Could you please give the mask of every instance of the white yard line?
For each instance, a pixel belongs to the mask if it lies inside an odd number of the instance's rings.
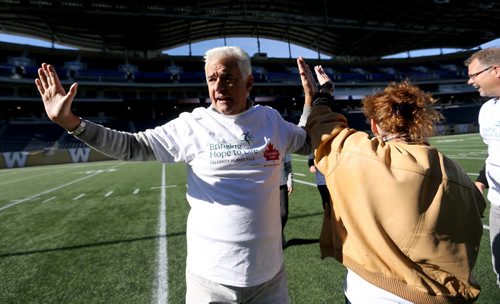
[[[109,163],[104,162],[102,163],[88,163],[70,164],[66,164],[62,165],[56,169],[50,170],[49,172],[38,174],[30,174],[29,176],[25,176],[21,178],[15,179],[11,179],[4,181],[0,182],[1,186],[8,184],[13,183],[24,181],[31,179],[37,179],[41,177],[49,175],[53,175],[57,173],[69,170],[73,170],[76,168],[84,166],[87,168],[98,166],[109,166]],[[0,177],[5,177],[10,175],[14,175],[22,173],[22,169],[26,174],[26,171],[33,172],[43,170],[47,170],[41,166],[39,167],[29,167],[8,169],[9,173],[3,173],[5,172],[0,173]],[[115,170],[114,168],[107,170]],[[13,173],[10,173],[11,169]]]
[[[306,158],[293,158],[293,161],[304,162],[308,162],[308,159]]]
[[[64,171],[62,170],[54,170],[52,171],[40,174],[32,174],[28,176],[25,176],[21,178],[15,179],[11,179],[1,182],[0,183],[1,186],[14,183],[26,181],[32,179],[39,179],[42,177],[49,175],[53,175],[59,172]]]
[[[457,155],[448,155],[446,156],[452,159],[456,159],[469,160],[485,160],[486,157],[469,157]]]
[[[162,180],[161,185],[160,208],[159,220],[158,229],[158,254],[157,258],[158,262],[158,266],[156,288],[155,292],[154,303],[160,304],[164,304],[168,303],[168,274],[167,251],[167,240],[166,235],[167,231],[166,226],[166,191],[165,168],[165,163],[162,166]]]
[[[83,193],[81,194],[80,194],[77,196],[73,198],[73,201],[77,200],[85,196],[87,194]]]
[[[163,185],[161,186],[157,187],[159,186],[150,187],[150,190],[154,190],[164,188],[173,188],[177,186],[175,185]]]
[[[25,198],[4,206],[0,207],[0,211],[7,209],[11,207],[31,200],[39,197],[40,196],[50,193],[69,186],[92,177],[98,174],[103,173],[101,172],[96,172],[96,173],[85,176],[72,181],[61,185],[56,187]]]
[[[6,205],[2,207],[0,207],[0,211],[7,209],[11,207],[34,199],[38,199],[41,196],[58,190],[79,182],[95,176],[104,172],[99,171],[92,174],[87,175],[67,183],[61,185],[56,187],[25,198]],[[113,169],[126,163],[121,163],[116,165],[115,165],[111,168]]]
[[[41,202],[44,203],[54,200],[56,197],[54,196],[52,197],[51,197]]]
[[[295,179],[293,179],[293,181],[298,183],[307,185],[316,187],[317,185],[314,183],[304,181]]]

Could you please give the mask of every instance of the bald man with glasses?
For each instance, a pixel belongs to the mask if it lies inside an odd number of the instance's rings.
[[[480,95],[484,97],[491,97],[491,99],[484,103],[481,107],[478,120],[480,128],[480,133],[483,140],[488,145],[488,156],[485,162],[485,169],[486,181],[477,180],[476,185],[482,193],[488,186],[488,199],[491,204],[489,217],[490,237],[493,269],[496,275],[496,283],[500,288],[500,98],[500,48],[495,47],[481,50],[475,53],[465,61],[465,65],[468,66],[468,74],[469,78],[467,83],[477,89]]]

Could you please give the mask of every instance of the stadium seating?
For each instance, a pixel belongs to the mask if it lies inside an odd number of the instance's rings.
[[[82,116],[94,118],[108,126],[127,131],[135,132],[175,118],[180,112],[207,105],[208,95],[206,89],[203,58],[197,56],[164,56],[152,58],[124,58],[113,54],[68,50],[51,49],[2,43],[0,49],[0,151],[29,151],[54,147],[62,149],[81,147],[81,143],[47,120],[33,81],[37,76],[37,70],[42,61],[54,65],[64,85],[68,87],[73,82],[80,82],[78,94],[73,105],[75,113]],[[446,117],[446,125],[473,125],[466,128],[441,128],[455,132],[470,132],[477,129],[476,118],[481,103],[473,89],[465,84],[467,72],[463,62],[471,52],[461,53],[411,59],[391,59],[361,62],[350,62],[343,60],[307,60],[311,65],[322,64],[329,75],[336,83],[336,97],[353,127],[364,130],[369,128],[360,110],[360,101],[365,95],[382,88],[389,82],[408,79],[442,99],[439,108]],[[303,103],[303,95],[295,58],[272,58],[253,56],[252,61],[255,81],[251,97],[258,103],[274,107],[291,121],[296,121],[300,115]]]

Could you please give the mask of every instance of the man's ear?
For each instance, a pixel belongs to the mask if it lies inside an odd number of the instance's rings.
[[[379,135],[379,134],[376,121],[374,119],[370,119],[370,124],[372,133],[375,135]]]
[[[254,79],[253,75],[249,75],[247,79],[246,87],[247,87],[248,92],[250,92],[253,86],[254,80]]]

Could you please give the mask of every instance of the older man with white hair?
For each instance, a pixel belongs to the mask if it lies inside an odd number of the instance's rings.
[[[125,160],[157,160],[164,163],[181,162],[187,163],[188,179],[187,199],[191,207],[187,222],[186,303],[289,303],[281,239],[279,192],[282,159],[287,153],[298,152],[305,154],[310,152],[305,129],[284,120],[279,112],[269,107],[256,105],[248,97],[254,82],[249,55],[238,47],[219,47],[208,51],[205,56],[205,71],[211,105],[207,108],[199,107],[163,125],[137,133],[118,132],[81,118],[71,112],[71,104],[77,92],[78,84],[74,83],[66,94],[52,65],[42,64],[36,84],[43,100],[48,117],[89,146],[115,158]],[[312,97],[307,96],[301,123],[305,125]]]

